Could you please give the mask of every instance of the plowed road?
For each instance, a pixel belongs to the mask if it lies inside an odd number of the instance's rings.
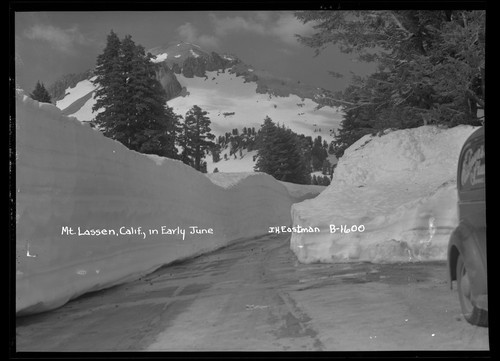
[[[488,350],[488,329],[470,325],[462,318],[456,292],[447,285],[445,262],[380,265],[367,263],[299,265],[289,248],[289,237],[272,235],[237,243],[203,256],[164,267],[136,281],[82,296],[58,309],[41,314],[17,318],[16,333],[16,351],[132,351],[143,350],[166,351],[255,351],[274,350],[293,351],[340,350],[344,351],[379,350]]]

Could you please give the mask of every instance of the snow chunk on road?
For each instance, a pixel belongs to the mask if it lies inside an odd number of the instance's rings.
[[[459,126],[448,130],[432,126],[424,126],[419,128],[394,131],[379,137],[367,135],[348,148],[339,162],[330,185],[317,198],[292,205],[293,225],[320,227],[321,233],[292,233],[291,248],[302,263],[355,261],[392,262],[424,260],[445,260],[449,235],[458,222],[456,210],[456,172],[459,153],[464,142],[476,128],[469,126]],[[342,227],[363,226],[363,231],[344,233]]]

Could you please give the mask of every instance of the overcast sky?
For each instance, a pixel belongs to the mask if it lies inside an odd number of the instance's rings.
[[[187,41],[201,46],[204,50],[231,53],[238,56],[241,60],[257,69],[267,70],[276,75],[287,77],[331,90],[340,90],[347,84],[348,78],[337,79],[329,75],[328,70],[348,75],[352,72],[358,75],[364,75],[373,70],[375,65],[354,62],[351,55],[342,54],[332,45],[317,57],[314,57],[314,50],[297,42],[294,34],[308,35],[314,31],[311,25],[305,25],[294,17],[293,12],[277,11],[195,11],[115,12],[99,11],[95,12],[20,12],[15,15],[16,83],[26,90],[32,91],[37,80],[49,85],[63,75],[81,72],[94,67],[97,55],[101,53],[105,45],[107,35],[112,29],[121,39],[129,33],[136,43],[148,49],[175,41]]]

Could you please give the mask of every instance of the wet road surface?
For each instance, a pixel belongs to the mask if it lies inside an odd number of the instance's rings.
[[[381,265],[366,263],[332,264],[298,264],[289,247],[289,238],[285,235],[270,235],[236,243],[193,259],[168,265],[136,281],[84,295],[55,310],[41,314],[16,318],[16,351],[290,351],[437,350],[488,350],[488,329],[470,325],[462,318],[456,291],[451,291],[447,283],[446,262],[435,262]]]

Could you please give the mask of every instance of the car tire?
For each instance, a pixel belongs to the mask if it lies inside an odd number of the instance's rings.
[[[484,310],[478,308],[472,304],[471,300],[470,285],[470,281],[467,270],[462,255],[459,255],[457,261],[457,266],[456,270],[457,278],[457,286],[460,303],[462,312],[465,318],[470,324],[478,326],[487,327],[488,325],[488,312]]]

